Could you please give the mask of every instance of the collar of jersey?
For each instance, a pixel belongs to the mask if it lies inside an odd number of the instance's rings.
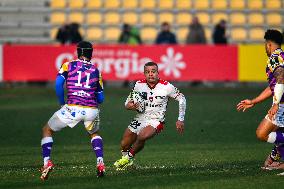
[[[160,81],[160,79],[158,79],[157,83],[152,87],[147,83],[149,82],[146,82],[148,87],[152,90],[152,88],[153,90]]]
[[[91,63],[93,62],[84,60],[79,59],[75,60],[78,61],[89,64],[93,64]]]

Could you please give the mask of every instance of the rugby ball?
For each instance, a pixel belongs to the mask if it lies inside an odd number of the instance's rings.
[[[145,101],[141,93],[137,91],[132,91],[130,97],[131,95],[131,100],[135,101],[134,102],[134,103],[138,103],[139,105],[137,109],[137,110],[139,113],[143,113],[145,110]]]

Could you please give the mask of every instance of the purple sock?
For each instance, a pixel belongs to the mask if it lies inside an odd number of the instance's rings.
[[[277,149],[281,156],[282,160],[284,160],[284,144],[279,144],[281,145],[277,146]]]
[[[50,158],[51,151],[53,143],[53,141],[52,137],[44,137],[44,139],[43,137],[41,141],[42,151],[42,155],[44,163],[45,166]]]
[[[278,131],[276,131],[276,138],[275,143],[278,144],[276,143],[280,144],[278,143],[284,143],[284,136],[282,132]]]
[[[95,151],[97,159],[98,164],[99,162],[103,162],[103,142],[101,137],[100,136],[96,136],[92,138],[91,141],[92,146],[94,151]]]

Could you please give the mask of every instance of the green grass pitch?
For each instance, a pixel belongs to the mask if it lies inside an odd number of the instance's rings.
[[[168,106],[166,127],[161,134],[148,142],[143,151],[137,154],[135,162],[136,168],[123,172],[117,172],[112,165],[114,161],[120,158],[119,145],[123,132],[133,117],[134,113],[124,109],[124,101],[130,89],[105,88],[105,101],[101,109],[101,134],[104,140],[105,160],[107,168],[106,178],[96,179],[96,159],[90,145],[90,140],[82,124],[72,129],[68,128],[59,132],[54,135],[54,144],[52,154],[53,161],[56,166],[49,179],[45,182],[40,181],[38,169],[42,164],[40,143],[41,137],[41,128],[58,107],[54,89],[49,88],[29,87],[30,88],[0,89],[0,184],[1,189],[15,188],[19,189],[24,188],[72,189],[85,188],[117,188],[170,189],[178,188],[183,189],[188,188],[192,189],[223,188],[255,188],[262,189],[284,187],[284,177],[276,175],[282,171],[262,171],[260,167],[273,146],[256,140],[255,129],[266,113],[270,104],[270,100],[258,105],[254,108],[245,113],[238,113],[235,108],[237,102],[246,97],[253,97],[260,92],[262,88],[239,88],[235,89],[229,88],[212,88],[208,89],[198,88],[182,88],[181,91],[186,95],[188,103],[185,126],[185,133],[181,136],[175,131],[175,123],[178,112],[177,103],[171,100]]]

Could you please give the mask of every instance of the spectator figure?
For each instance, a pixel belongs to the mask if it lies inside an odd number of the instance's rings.
[[[142,43],[139,31],[138,30],[136,27],[132,27],[128,24],[124,24],[122,28],[122,31],[118,40],[118,43],[123,44],[142,44]]]
[[[70,34],[70,28],[69,24],[65,24],[61,26],[58,30],[56,36],[56,40],[62,44],[63,44],[70,43],[68,42],[70,37],[69,38]]]
[[[70,38],[71,44],[76,44],[83,40],[79,30],[80,26],[78,23],[71,23],[70,26]]]
[[[59,28],[56,36],[56,40],[62,44],[76,44],[81,41],[82,41],[82,37],[79,31],[79,29],[80,25],[76,23],[73,23],[69,24],[65,24]]]
[[[227,44],[226,29],[226,21],[222,19],[219,23],[215,26],[213,36],[213,40],[214,44]]]
[[[155,42],[157,44],[177,44],[177,42],[175,34],[170,31],[170,24],[167,22],[163,22],[165,23],[162,23],[161,27],[161,31],[158,35]]]
[[[192,22],[189,26],[189,31],[186,39],[186,43],[189,44],[206,44],[206,39],[204,29],[202,25],[200,23],[198,17],[193,17]]]

